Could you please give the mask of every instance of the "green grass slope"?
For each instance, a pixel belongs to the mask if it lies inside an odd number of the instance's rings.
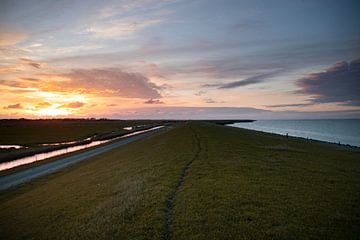
[[[33,181],[15,189],[5,191],[0,193],[0,238],[7,239],[273,239],[356,239],[360,233],[360,152],[334,146],[233,128],[203,123],[185,124],[165,133],[138,141],[45,177]]]

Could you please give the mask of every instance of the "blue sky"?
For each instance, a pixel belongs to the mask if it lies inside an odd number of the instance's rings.
[[[360,5],[358,1],[216,1],[204,0],[186,1],[167,0],[161,1],[140,0],[136,1],[1,1],[0,6],[0,90],[3,94],[0,117],[104,116],[111,117],[123,112],[137,112],[136,117],[146,117],[152,109],[161,116],[157,109],[172,109],[180,115],[184,108],[247,108],[264,110],[275,114],[296,112],[305,117],[320,112],[327,112],[337,116],[348,116],[349,111],[357,116],[360,106],[359,60],[360,46]],[[217,115],[211,110],[211,118]]]

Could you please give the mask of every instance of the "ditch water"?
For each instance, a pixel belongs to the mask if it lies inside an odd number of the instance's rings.
[[[0,145],[0,149],[12,149],[12,148],[16,149],[25,148],[24,146],[16,145]]]

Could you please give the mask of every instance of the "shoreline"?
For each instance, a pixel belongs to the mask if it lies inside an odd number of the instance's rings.
[[[338,143],[315,139],[302,137],[298,136],[289,135],[285,135],[278,133],[269,132],[258,130],[251,129],[240,127],[233,126],[229,125],[223,125],[226,127],[231,127],[240,129],[244,130],[253,131],[255,132],[267,134],[279,136],[286,138],[292,138],[308,142],[318,143],[321,144],[325,144],[333,146],[344,147],[344,148],[360,150],[360,146],[354,146],[356,145]]]

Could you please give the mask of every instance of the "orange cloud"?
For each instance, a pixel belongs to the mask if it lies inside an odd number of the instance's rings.
[[[84,106],[85,104],[83,102],[75,101],[77,102],[73,102],[59,106],[58,108],[80,108]]]
[[[26,88],[31,86],[27,84],[25,84],[19,81],[7,80],[0,80],[0,85],[9,86],[7,87],[22,88]]]
[[[21,62],[22,62],[37,69],[40,69],[41,67],[41,63],[37,61],[31,59],[25,58],[20,58]]]
[[[139,73],[129,73],[117,68],[107,68],[103,69],[78,69],[72,70],[70,73],[59,75],[69,79],[62,81],[53,82],[51,87],[56,87],[60,90],[65,91],[78,90],[83,92],[106,96],[114,96],[130,98],[141,98],[145,99],[150,98],[161,98],[160,89],[162,88],[153,83],[146,77]]]
[[[39,107],[48,107],[52,105],[51,103],[47,102],[41,102],[36,105]]]
[[[36,78],[26,77],[22,77],[19,79],[24,80],[34,82],[40,81],[40,79]]]
[[[11,104],[7,106],[3,107],[3,109],[23,109],[22,105],[19,103],[15,104]]]

